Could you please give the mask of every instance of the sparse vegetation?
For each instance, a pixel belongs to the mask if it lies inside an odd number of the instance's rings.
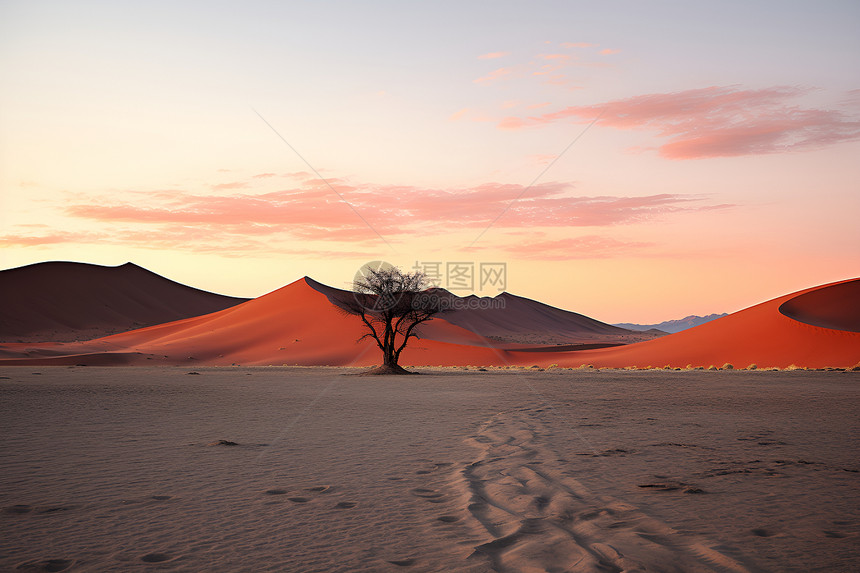
[[[417,327],[443,310],[441,300],[437,297],[425,292],[429,285],[424,273],[405,273],[396,267],[374,269],[368,268],[365,275],[353,283],[353,299],[343,301],[342,309],[348,314],[359,317],[369,332],[359,339],[372,338],[383,353],[383,365],[370,373],[387,374],[409,374],[398,363],[401,353],[411,338],[418,338]]]

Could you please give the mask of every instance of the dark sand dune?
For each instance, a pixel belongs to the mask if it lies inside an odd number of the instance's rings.
[[[430,292],[439,297],[448,310],[438,316],[435,321],[445,321],[497,343],[533,344],[542,345],[603,344],[625,344],[653,339],[663,333],[638,332],[610,325],[577,313],[564,310],[505,292],[493,297],[478,297],[474,295],[460,297],[444,289],[434,289]],[[335,305],[340,307],[352,296],[351,292],[327,286],[306,277],[309,285],[326,296]]]
[[[825,289],[814,290],[795,297],[780,305],[779,312],[795,320],[808,324],[824,328],[854,332],[860,332],[860,280],[854,280],[831,286]]]
[[[46,262],[0,271],[0,342],[85,340],[134,329],[210,313],[239,304],[247,299],[224,296],[179,284],[131,263],[114,267],[72,262]]]

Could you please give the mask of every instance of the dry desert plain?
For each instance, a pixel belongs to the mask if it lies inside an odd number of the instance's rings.
[[[294,367],[80,367],[76,366],[0,366],[0,464],[0,571],[275,571],[853,571],[860,560],[860,372],[780,371],[714,371],[418,368],[422,376],[360,377],[356,368]]]

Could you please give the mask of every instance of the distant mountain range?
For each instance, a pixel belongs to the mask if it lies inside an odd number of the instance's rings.
[[[722,314],[712,314],[704,316],[691,315],[681,319],[666,321],[656,324],[645,325],[628,323],[624,323],[614,324],[614,326],[631,330],[642,331],[655,330],[659,330],[666,333],[675,333],[727,316],[727,312]]]

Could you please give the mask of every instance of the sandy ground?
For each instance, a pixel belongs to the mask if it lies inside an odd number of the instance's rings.
[[[336,368],[207,368],[194,375],[186,368],[5,367],[0,370],[0,571],[852,571],[860,559],[860,373],[840,372],[505,371],[423,370],[429,375],[406,377],[358,377]]]

